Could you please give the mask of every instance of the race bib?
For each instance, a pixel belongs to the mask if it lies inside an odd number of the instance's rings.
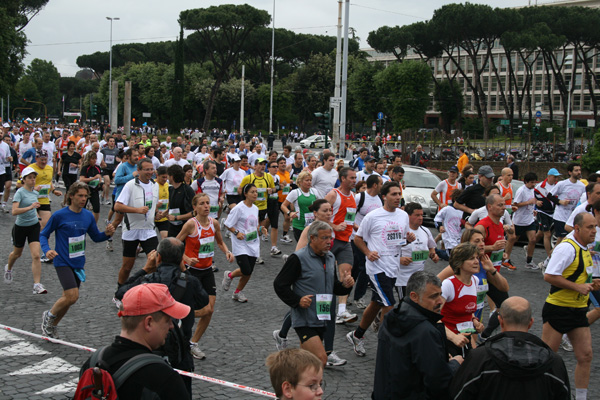
[[[78,167],[77,166],[75,167],[69,166],[68,173],[73,175],[77,175],[78,171]]]
[[[249,242],[252,241],[257,240],[258,234],[259,233],[255,230],[250,232],[246,234],[245,235],[245,241]]]
[[[304,214],[305,223],[305,227],[309,226],[313,221],[314,223],[314,213],[308,213]]]
[[[51,185],[40,185],[40,189],[38,193],[38,199],[41,198],[48,198]]]
[[[356,213],[356,208],[347,208],[346,213],[344,220],[345,222],[354,224]]]
[[[92,188],[97,188],[100,182],[100,180],[99,179],[95,179],[91,181],[87,184]]]
[[[504,251],[505,250],[497,250],[499,251],[495,251],[491,252],[490,256],[490,260],[491,260],[494,266],[500,265],[501,264]]]
[[[469,320],[471,321],[456,324],[456,327],[459,333],[476,333],[472,320]]]
[[[282,194],[286,195],[290,193],[290,188],[291,190],[290,186],[284,186],[282,189]]]
[[[239,186],[235,185],[237,186],[234,186],[232,190],[232,194],[236,195],[237,193],[238,195],[238,190]]]
[[[199,240],[200,244],[198,256],[200,258],[209,258],[214,256],[214,236],[209,236],[211,237],[202,238]]]
[[[218,204],[217,206],[210,206],[210,212],[211,214],[215,214],[218,213],[219,209],[219,208]]]
[[[423,250],[419,251],[413,251],[411,255],[412,261],[415,262],[425,261],[428,259],[429,255],[429,251],[427,250]]]
[[[316,304],[317,316],[319,320],[327,320],[325,321],[331,320],[331,306],[333,295],[329,294],[316,294]]]
[[[278,196],[277,192],[275,192],[269,195],[269,199],[278,199]]]
[[[85,250],[85,234],[77,237],[69,237],[68,241],[69,245],[69,258],[76,258],[84,256]]]
[[[476,302],[477,306],[477,310],[478,310],[482,309],[485,305],[485,300],[487,293],[489,289],[489,285],[488,284],[484,284],[482,285],[478,285],[476,291],[477,289],[477,298]]]
[[[114,164],[115,160],[115,156],[113,155],[105,155],[105,163],[108,164]]]
[[[147,200],[146,199],[145,204],[150,210],[152,208],[153,202],[151,198],[149,199],[151,200]]]
[[[163,199],[158,201],[158,211],[164,212],[165,211],[168,209],[168,199]]]
[[[264,200],[266,199],[266,195],[267,189],[265,188],[257,188],[258,194],[258,200]]]

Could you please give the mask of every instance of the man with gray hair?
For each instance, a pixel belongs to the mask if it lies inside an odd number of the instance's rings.
[[[274,282],[274,289],[279,298],[291,308],[292,325],[299,337],[301,344],[301,348],[309,351],[317,356],[322,362],[324,368],[327,362],[327,355],[323,345],[324,335],[328,321],[335,317],[335,309],[332,305],[334,295],[349,295],[355,280],[349,274],[344,277],[343,282],[339,281],[335,272],[335,257],[330,251],[333,231],[329,224],[321,221],[315,221],[310,226],[308,231],[309,245],[295,252],[288,258]]]
[[[498,315],[502,332],[486,341],[484,345],[472,350],[468,357],[458,370],[450,388],[451,398],[456,399],[498,399],[515,398],[548,399],[571,399],[569,379],[563,359],[538,337],[528,332],[534,321],[529,301],[521,297],[513,296],[504,301],[499,310]]]
[[[424,271],[417,271],[407,281],[407,296],[402,299],[398,307],[386,315],[380,328],[376,362],[374,388],[372,398],[376,400],[385,399],[412,398],[447,399],[452,377],[463,361],[462,356],[456,356],[449,360],[446,345],[446,334],[443,324],[438,323],[442,317],[440,313],[443,302],[441,286],[441,281],[434,274]]]

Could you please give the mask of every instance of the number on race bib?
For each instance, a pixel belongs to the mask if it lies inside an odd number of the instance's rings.
[[[429,251],[427,250],[423,250],[419,251],[413,251],[411,255],[412,261],[415,262],[425,261],[428,259],[429,255]]]
[[[316,294],[316,302],[317,316],[319,320],[331,320],[331,303],[334,295],[326,294]]]
[[[85,252],[85,234],[77,237],[69,237],[68,242],[69,240],[69,258],[76,258],[84,256]]]
[[[258,232],[255,230],[250,232],[245,235],[245,241],[249,242],[250,241],[256,240],[258,236]]]

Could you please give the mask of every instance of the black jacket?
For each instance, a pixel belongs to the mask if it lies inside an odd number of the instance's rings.
[[[448,389],[454,373],[459,368],[459,363],[454,360],[448,361],[448,352],[446,348],[446,336],[443,324],[437,323],[441,318],[440,314],[424,309],[406,297],[397,308],[387,314],[380,329],[376,363],[374,388],[372,398],[377,400],[390,399],[434,399],[439,400],[448,398]]]
[[[485,345],[471,351],[469,356],[459,369],[452,383],[450,391],[453,399],[521,399],[536,400],[571,399],[568,373],[561,357],[555,353],[538,337],[524,332],[504,332],[487,340]]]

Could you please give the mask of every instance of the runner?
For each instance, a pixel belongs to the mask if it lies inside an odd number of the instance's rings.
[[[155,222],[155,226],[159,232],[161,239],[168,237],[169,223],[167,216],[162,216],[164,212],[168,212],[169,208],[169,188],[167,167],[161,166],[156,171],[156,182],[159,187],[159,196],[157,208],[157,214]]]
[[[92,205],[94,218],[96,223],[98,222],[100,210],[100,193],[102,190],[102,181],[101,170],[97,163],[97,154],[91,150],[85,155],[82,166],[80,176],[80,181],[87,184],[90,189],[90,196],[89,201]]]
[[[241,163],[241,159],[236,153],[230,157],[231,167],[225,170],[220,179],[224,182],[227,202],[228,204],[229,210],[233,209],[238,203],[242,201],[241,197],[238,192],[238,189],[242,181],[246,174],[240,167]]]
[[[111,200],[109,196],[110,190],[110,185],[112,178],[114,172],[119,161],[119,158],[118,158],[120,150],[116,145],[115,138],[109,138],[107,143],[107,147],[100,150],[104,157],[100,165],[102,169],[102,174],[104,181],[104,188],[103,193],[102,204],[111,205]]]
[[[169,197],[168,198],[168,208],[169,209],[157,214],[156,219],[167,218],[169,222],[168,233],[168,237],[177,237],[182,228],[184,223],[193,217],[193,210],[192,201],[194,197],[194,190],[184,182],[185,175],[182,168],[179,165],[175,164],[167,168],[167,173],[170,184],[168,188]]]
[[[317,192],[311,187],[312,181],[312,175],[308,172],[304,171],[299,174],[296,181],[298,187],[290,192],[282,204],[281,209],[284,214],[290,217],[292,224],[293,232],[295,240],[298,241],[303,231],[314,219],[314,214],[309,211],[310,206],[317,198]]]
[[[48,259],[53,260],[57,275],[63,289],[63,294],[51,308],[43,313],[42,324],[41,328],[44,335],[54,338],[58,338],[57,325],[65,315],[71,306],[75,304],[79,296],[79,285],[87,279],[84,270],[85,262],[86,233],[96,242],[106,241],[114,232],[114,227],[109,225],[104,233],[99,232],[91,212],[84,208],[90,191],[86,184],[79,182],[75,182],[66,194],[68,207],[63,208],[53,214],[47,225],[40,234],[40,241],[42,250]],[[50,235],[55,231],[55,250],[50,249],[48,242]]]
[[[302,171],[303,173],[304,167],[303,162],[303,158],[302,154],[294,154],[293,157],[294,162],[287,165],[286,169],[290,172],[290,178],[292,182],[292,187],[293,189],[297,188],[297,179]]]
[[[535,187],[534,192],[536,199],[542,202],[542,206],[536,205],[537,215],[537,219],[539,227],[536,238],[536,242],[543,238],[544,247],[547,255],[547,258],[542,262],[537,265],[543,272],[547,266],[552,250],[552,245],[551,241],[552,237],[553,217],[555,206],[553,202],[548,197],[550,192],[557,182],[559,176],[561,176],[557,169],[551,168],[548,172],[546,179]]]
[[[69,187],[77,180],[77,176],[80,166],[82,157],[79,153],[75,151],[76,145],[74,142],[70,141],[67,147],[67,151],[63,153],[59,162],[59,168],[58,175],[62,176],[66,191],[68,191]],[[63,204],[64,207],[64,201]]]
[[[457,246],[460,242],[462,227],[462,218],[463,212],[455,208],[454,204],[461,194],[463,190],[459,189],[454,189],[451,195],[448,206],[444,206],[436,215],[434,219],[442,236],[442,240],[444,245],[444,250],[439,251],[438,255],[447,261],[453,248]]]
[[[9,210],[6,204],[9,198],[12,185],[12,175],[14,159],[13,158],[13,152],[15,151],[12,147],[12,140],[10,134],[4,134],[3,140],[0,144],[0,148],[4,149],[5,156],[4,160],[4,164],[0,166],[0,168],[4,168],[5,172],[5,182],[2,188],[0,186],[0,190],[3,190],[2,207],[5,213],[9,213]]]
[[[40,138],[39,142],[35,140],[30,140],[30,131],[24,131],[22,140],[16,144],[16,150],[18,154],[19,168],[19,173],[21,173],[26,167],[35,162],[35,153],[38,149],[42,149],[42,141]]]
[[[358,328],[345,336],[352,345],[355,353],[363,358],[366,354],[364,346],[364,334],[381,310],[382,320],[386,313],[392,309],[395,302],[394,297],[394,287],[399,268],[399,259],[402,246],[415,240],[415,236],[410,230],[409,218],[406,212],[398,208],[400,204],[400,189],[397,182],[388,182],[382,186],[381,193],[384,200],[384,206],[367,214],[361,223],[355,237],[355,243],[357,248],[364,253],[367,259],[366,269],[373,292],[371,301],[364,312]]]
[[[211,208],[210,217],[212,218],[219,219],[221,212],[221,208],[224,202],[224,190],[223,181],[217,177],[217,165],[215,161],[211,160],[206,160],[203,165],[204,177],[196,180],[192,183],[191,187],[195,193],[207,193],[211,201]]]
[[[374,157],[369,156],[365,159],[364,164],[364,169],[357,172],[357,181],[361,181],[365,180],[369,177],[374,174],[379,175],[375,170],[376,160]]]
[[[270,234],[271,248],[270,252],[271,256],[275,256],[281,254],[281,250],[277,246],[278,229],[279,215],[279,205],[278,201],[281,184],[280,177],[277,173],[278,167],[277,161],[268,161],[268,175],[273,179],[274,185],[274,189],[267,199],[267,215],[268,223],[271,229]]]
[[[45,294],[48,292],[41,283],[41,272],[40,249],[39,237],[40,233],[40,225],[36,211],[40,206],[38,199],[38,192],[34,188],[37,172],[31,167],[26,167],[22,173],[22,178],[23,186],[15,192],[12,207],[12,215],[17,216],[12,232],[13,251],[8,255],[8,262],[5,266],[4,279],[5,283],[12,283],[14,274],[12,270],[17,259],[21,257],[26,240],[29,245],[32,261],[31,267],[34,284],[33,287],[33,294]]]
[[[329,194],[330,194],[336,183],[339,176],[341,182],[338,172],[334,167],[335,161],[335,155],[330,153],[323,156],[323,166],[317,168],[312,174],[312,186],[318,194],[318,198],[325,198]]]
[[[536,205],[541,206],[541,201],[536,200],[534,193],[534,188],[537,182],[537,174],[530,172],[524,175],[524,185],[520,187],[514,197],[513,204],[517,208],[513,215],[513,222],[515,226],[515,235],[517,240],[524,234],[526,235],[528,242],[526,249],[526,263],[525,268],[534,270],[539,269],[538,265],[532,262],[536,243],[536,232],[537,224],[535,220],[534,209]]]
[[[553,351],[557,352],[562,339],[562,334],[567,334],[573,347],[577,362],[574,377],[577,400],[586,399],[592,358],[592,340],[588,317],[588,308],[589,292],[600,289],[600,280],[592,280],[593,262],[587,246],[595,241],[597,229],[596,219],[588,213],[581,213],[574,218],[574,231],[566,236],[564,240],[555,247],[544,275],[544,280],[551,284],[550,292],[547,298],[542,311],[543,326],[542,333],[542,339]],[[572,195],[567,195],[566,199],[570,199]],[[570,182],[574,184],[579,182]]]
[[[185,243],[184,261],[188,267],[188,271],[199,280],[209,296],[209,304],[201,309],[195,311],[195,316],[199,318],[197,326],[190,342],[190,350],[193,356],[198,359],[205,359],[205,354],[200,349],[198,343],[208,327],[214,311],[216,296],[216,286],[214,274],[212,270],[215,242],[223,252],[230,263],[234,261],[234,256],[223,241],[217,220],[209,217],[210,209],[210,197],[205,193],[199,193],[193,197],[192,204],[196,215],[185,223],[177,238]]]
[[[453,203],[451,197],[454,190],[458,189],[462,189],[462,185],[457,181],[459,169],[455,166],[452,166],[448,171],[448,178],[440,182],[432,192],[430,197],[438,206],[440,211],[444,207]]]
[[[251,277],[255,264],[260,253],[259,229],[262,228],[262,232],[265,236],[267,232],[265,226],[259,227],[259,210],[256,204],[258,196],[258,190],[254,184],[250,183],[245,185],[240,189],[244,200],[235,207],[230,213],[225,223],[226,228],[234,235],[231,237],[232,243],[233,254],[239,267],[233,271],[225,271],[222,283],[223,290],[228,291],[234,278],[240,277],[237,287],[232,296],[233,300],[243,303],[249,301],[242,291]],[[262,164],[262,161],[257,160],[257,165]]]
[[[555,237],[557,237],[557,244],[559,244],[568,233],[565,229],[566,222],[579,201],[581,196],[585,190],[585,185],[578,180],[581,178],[581,168],[578,164],[570,163],[567,168],[569,178],[558,182],[550,191],[548,199],[556,205],[555,211],[553,216]]]
[[[287,166],[285,157],[281,156],[277,161],[278,168],[277,173],[279,180],[280,184],[280,188],[278,192],[278,202],[277,213],[282,212],[283,214],[282,206],[287,197],[291,190],[291,182],[290,173],[286,170],[286,166]],[[290,216],[284,213],[283,231],[281,242],[286,243],[292,243],[292,241],[288,234],[290,228],[291,222]]]
[[[36,154],[36,162],[30,165],[37,172],[36,181],[36,189],[38,192],[38,201],[40,202],[40,206],[37,210],[40,218],[41,218],[41,229],[43,230],[51,215],[51,209],[50,205],[49,194],[52,193],[56,196],[62,196],[62,192],[55,189],[52,182],[53,170],[51,166],[47,165],[48,161],[48,153],[44,150],[39,150]],[[47,262],[46,256],[42,256],[42,262]]]

